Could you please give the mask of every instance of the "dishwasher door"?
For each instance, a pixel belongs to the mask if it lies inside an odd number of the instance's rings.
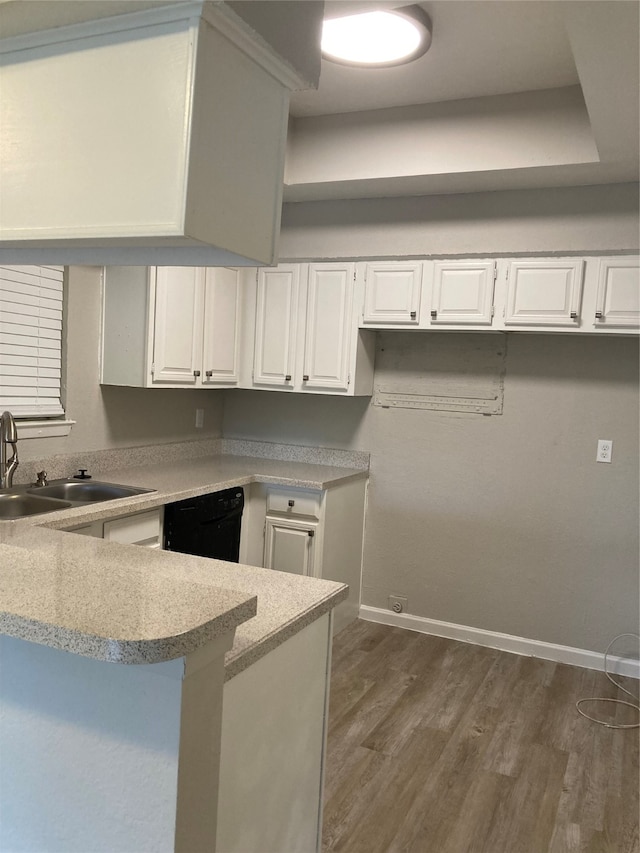
[[[166,506],[164,520],[164,546],[166,550],[223,560],[230,562],[238,562],[241,530],[241,522],[244,505],[244,494],[242,488],[236,487],[231,489],[187,499]]]

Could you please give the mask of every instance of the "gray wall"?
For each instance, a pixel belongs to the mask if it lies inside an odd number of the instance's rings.
[[[439,256],[544,253],[595,253],[638,249],[638,184],[611,185],[473,193],[469,194],[421,196],[410,198],[382,198],[285,204],[283,210],[280,255],[281,259],[354,258],[408,256]],[[406,192],[410,192],[411,178],[407,178]]]
[[[21,440],[19,447],[21,461],[46,459],[54,454],[71,454],[79,451],[108,449],[216,437],[221,436],[223,392],[184,390],[121,388],[99,385],[100,299],[100,267],[71,267],[68,279],[66,325],[66,411],[69,418],[76,421],[68,437]],[[195,429],[195,407],[205,409],[204,429]]]
[[[363,603],[385,608],[388,594],[407,595],[410,614],[601,652],[617,633],[638,630],[639,406],[638,382],[639,344],[637,338],[508,334],[503,415],[493,416],[379,408],[366,399],[343,399],[265,392],[227,392],[223,433],[228,436],[367,450],[371,452],[371,485],[365,537]],[[638,250],[637,186],[617,186],[458,197],[288,206],[281,246],[288,257],[390,256],[423,252],[499,254],[530,251],[551,253]],[[609,465],[595,462],[597,438],[613,439],[613,462]],[[471,350],[475,335],[455,333],[461,350]],[[378,346],[396,336],[407,338],[409,333],[378,333]],[[398,372],[408,366],[398,346]]]
[[[581,648],[602,650],[617,633],[638,630],[638,340],[554,335],[509,335],[503,415],[495,416],[379,408],[366,399],[342,399],[243,391],[226,395],[224,433],[229,436],[367,450],[371,451],[371,480],[364,553],[363,603],[386,608],[388,594],[408,596],[408,612],[424,617]],[[613,439],[613,461],[610,465],[595,463],[597,438]],[[460,348],[472,347],[468,334],[458,337]]]

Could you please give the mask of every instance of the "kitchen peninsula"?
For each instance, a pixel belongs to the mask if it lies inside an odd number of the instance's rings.
[[[3,688],[2,708],[3,796],[5,803],[0,849],[131,850],[261,850],[265,843],[312,851],[317,848],[332,609],[348,596],[346,584],[105,541],[63,531],[231,486],[262,484],[325,490],[366,482],[367,467],[347,468],[244,456],[221,455],[98,473],[100,480],[157,489],[138,496],[0,524]]]

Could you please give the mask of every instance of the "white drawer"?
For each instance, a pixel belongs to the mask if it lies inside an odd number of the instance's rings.
[[[269,488],[267,495],[267,513],[278,513],[290,515],[301,515],[320,518],[321,492],[301,489],[287,489]]]
[[[127,544],[136,544],[154,548],[160,547],[160,534],[161,530],[160,519],[160,514],[159,510],[153,510],[124,517],[105,522],[103,537],[106,540]]]

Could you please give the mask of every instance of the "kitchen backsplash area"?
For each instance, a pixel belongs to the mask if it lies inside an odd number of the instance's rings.
[[[15,484],[35,482],[38,471],[46,470],[49,479],[53,479],[71,476],[81,468],[93,475],[122,468],[135,467],[202,458],[220,455],[247,456],[349,468],[368,468],[370,454],[366,452],[258,441],[214,438],[208,439],[121,448],[106,449],[54,455],[46,458],[27,460],[19,465],[14,480]]]

